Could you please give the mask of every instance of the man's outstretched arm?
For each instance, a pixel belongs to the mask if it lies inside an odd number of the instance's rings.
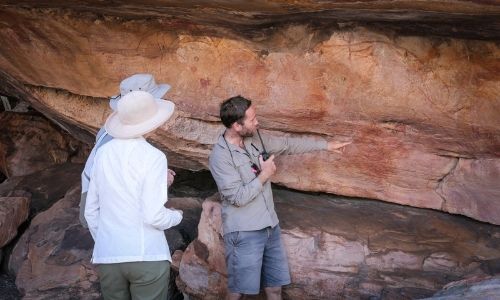
[[[271,154],[279,155],[282,154],[297,154],[323,150],[331,151],[339,153],[343,152],[346,146],[352,143],[352,140],[327,140],[323,138],[309,137],[297,137],[275,136],[271,136],[267,134],[261,133],[263,143],[267,151]]]

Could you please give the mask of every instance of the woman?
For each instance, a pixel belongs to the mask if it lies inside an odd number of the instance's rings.
[[[102,146],[96,154],[85,209],[85,215],[90,231],[95,242],[92,261],[98,267],[102,293],[105,299],[167,299],[168,283],[171,258],[169,248],[163,231],[180,223],[182,216],[181,211],[167,209],[163,206],[167,200],[167,160],[165,155],[146,141],[144,136],[165,123],[173,114],[174,106],[172,102],[154,98],[151,94],[141,91],[132,91],[118,101],[117,110],[110,115],[105,124],[105,129],[114,139]]]

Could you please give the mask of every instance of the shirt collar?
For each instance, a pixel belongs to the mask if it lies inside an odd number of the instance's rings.
[[[236,151],[241,153],[245,153],[245,150],[239,147],[228,142],[227,141],[227,145],[225,141],[224,142],[224,138],[223,134],[225,133],[222,133],[219,137],[217,144],[222,147],[222,148],[227,149],[228,145],[231,151]],[[244,138],[243,143],[244,141],[245,146],[248,147],[248,138]]]

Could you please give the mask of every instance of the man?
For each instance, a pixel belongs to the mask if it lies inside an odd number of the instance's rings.
[[[115,111],[118,103],[121,98],[132,91],[145,91],[151,93],[155,98],[162,99],[172,86],[165,84],[156,84],[154,77],[150,74],[135,74],[123,80],[120,85],[120,94],[111,98],[110,101],[110,106],[114,112]],[[83,227],[87,228],[87,224],[84,215],[84,211],[88,188],[93,165],[94,158],[98,149],[114,138],[108,134],[104,128],[101,128],[96,135],[96,142],[87,160],[83,171],[81,177],[82,191],[80,205],[79,203],[80,210],[79,219]],[[169,187],[174,181],[175,172],[169,169],[168,172],[167,183]]]
[[[214,146],[209,158],[209,168],[217,184],[222,200],[222,216],[228,278],[228,299],[241,299],[243,294],[259,294],[261,282],[268,299],[281,299],[281,287],[291,282],[286,254],[281,239],[280,229],[274,206],[270,178],[276,171],[274,160],[275,155],[301,153],[318,150],[340,151],[351,142],[337,142],[306,138],[301,139],[295,138],[272,137],[259,133],[255,108],[251,105],[251,101],[240,96],[236,96],[223,102],[220,109],[220,118],[227,129]]]
[[[122,299],[151,299],[164,300],[167,296],[171,257],[169,247],[164,234],[165,230],[180,223],[183,212],[164,208],[167,198],[167,160],[165,155],[146,141],[144,136],[159,127],[169,119],[175,109],[172,102],[154,98],[151,94],[141,91],[133,91],[124,96],[117,105],[117,111],[110,115],[105,124],[105,131],[114,138],[102,146],[96,154],[92,170],[85,209],[85,217],[88,223],[88,227],[95,242],[92,258],[92,262],[97,265],[103,298],[107,300]]]

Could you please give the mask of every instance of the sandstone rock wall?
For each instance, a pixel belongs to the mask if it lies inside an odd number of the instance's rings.
[[[0,10],[1,19],[0,38],[8,43],[0,45],[0,68],[5,89],[25,98],[41,111],[71,128],[80,128],[74,135],[91,141],[90,134],[103,124],[109,112],[106,98],[118,92],[118,83],[125,77],[138,72],[154,73],[158,81],[170,83],[174,88],[166,95],[176,103],[178,112],[151,140],[169,154],[172,165],[195,170],[206,168],[208,152],[222,129],[218,121],[218,104],[227,97],[241,94],[253,100],[258,110],[261,126],[275,134],[288,133],[354,139],[343,156],[330,153],[309,154],[278,159],[278,172],[273,181],[292,188],[368,198],[462,214],[493,224],[500,224],[500,186],[497,179],[500,172],[500,50],[498,42],[449,38],[406,36],[365,26],[313,23],[302,19],[296,22],[253,26],[245,24],[233,30],[213,23],[181,19],[144,12],[134,16],[127,9],[103,15],[95,10],[44,8],[25,9],[7,5]],[[492,16],[498,13],[493,4]]]
[[[435,296],[452,298],[465,293],[472,298],[497,294],[498,279],[475,283],[478,288],[467,288],[473,279],[498,275],[500,271],[500,227],[440,212],[412,208],[361,199],[348,199],[324,195],[311,195],[277,189],[275,193],[276,205],[292,272],[292,284],[284,289],[284,299],[343,299],[348,298],[413,299],[432,295],[450,281],[466,279],[447,286]],[[54,162],[50,168],[23,176],[12,176],[0,185],[0,243],[10,243],[0,250],[0,255],[16,278],[17,285],[25,299],[100,299],[97,274],[89,261],[93,242],[88,232],[78,223],[79,181],[82,164],[60,163]],[[171,197],[167,205],[184,210],[184,218],[181,224],[165,232],[172,251],[187,248],[183,256],[179,250],[174,257],[179,275],[176,279],[177,286],[192,299],[221,299],[226,291],[226,276],[221,234],[220,204],[214,196],[203,203],[203,212],[200,221],[201,195],[211,195],[216,191],[213,181],[207,172],[195,175],[188,171],[179,171],[171,191],[178,197]],[[457,199],[475,196],[474,189],[479,190],[485,198],[491,196],[496,174],[494,166],[487,158],[479,160],[456,159],[449,167],[453,172],[442,180],[440,193],[457,193]],[[13,148],[16,155],[7,156],[6,165],[18,165],[11,162],[15,159],[31,160],[37,149],[53,149],[46,144],[58,139],[60,132],[52,134],[44,119],[39,118],[42,130],[30,130],[29,126],[19,127],[11,124],[26,124],[30,122],[9,122],[3,133],[6,137],[21,136],[12,140],[25,140],[24,147]],[[183,112],[156,137],[159,141],[175,132],[197,133],[189,130],[192,119]],[[18,225],[24,222],[27,216],[29,222],[22,226],[20,240],[12,242]],[[4,282],[5,274],[0,274],[1,296],[9,298]],[[491,181],[472,174],[474,169],[481,169]],[[478,214],[485,212],[486,202],[474,208]],[[170,286],[173,294],[177,291],[174,284],[175,276],[171,276]],[[62,149],[58,157],[68,157]],[[56,115],[61,121],[64,115]],[[0,151],[6,144],[0,143]]]

